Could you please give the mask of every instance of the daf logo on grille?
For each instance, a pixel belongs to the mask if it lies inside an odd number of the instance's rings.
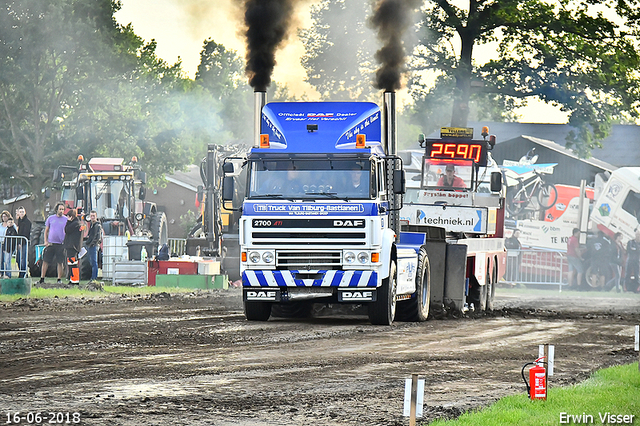
[[[364,224],[364,220],[334,220],[333,222],[333,226],[336,227],[362,227]]]

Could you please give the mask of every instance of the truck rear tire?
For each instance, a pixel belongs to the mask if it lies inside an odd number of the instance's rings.
[[[430,264],[426,250],[427,249],[421,246],[419,254],[418,265],[416,277],[416,293],[414,297],[406,301],[398,302],[397,311],[397,316],[400,321],[422,322],[428,319],[430,303]]]
[[[391,325],[395,317],[396,309],[396,292],[397,288],[396,279],[396,264],[392,261],[389,271],[389,277],[383,280],[381,287],[378,288],[376,301],[369,304],[369,309],[368,314],[371,323],[375,325]]]
[[[244,301],[244,311],[246,319],[250,321],[267,321],[271,315],[272,303],[262,302]]]

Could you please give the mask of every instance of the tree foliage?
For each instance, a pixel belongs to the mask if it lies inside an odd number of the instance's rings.
[[[457,7],[458,2],[439,0],[428,1],[423,13],[421,47],[417,50],[413,66],[416,71],[435,70],[444,76],[441,80],[453,85],[450,100],[452,104],[451,126],[466,126],[470,111],[469,105],[474,96],[491,96],[501,100],[506,108],[513,108],[528,98],[536,97],[559,107],[570,114],[569,124],[577,130],[569,135],[568,145],[584,157],[608,134],[611,120],[623,117],[637,117],[640,86],[637,73],[640,63],[637,48],[639,5],[636,0],[598,0],[545,2],[538,0],[470,0],[466,9]],[[473,50],[478,46],[490,42],[498,43],[497,58],[479,64]]]
[[[137,155],[152,181],[159,182],[163,175],[192,162],[196,152],[220,125],[219,106],[191,81],[183,77],[180,63],[170,66],[155,55],[155,40],[145,44],[133,31],[132,26],[118,26],[113,16],[120,6],[119,1],[99,0],[88,2],[81,0],[5,0],[0,14],[0,171],[3,175],[13,177],[24,189],[39,197],[40,189],[49,185],[53,170],[58,166],[73,164],[77,155],[121,157],[126,158]]]
[[[325,0],[312,7],[311,13],[314,23],[311,28],[300,31],[300,37],[305,47],[305,54],[302,59],[302,64],[307,74],[306,81],[316,88],[322,98],[328,100],[368,100],[376,90],[372,85],[376,68],[374,58],[378,45],[375,34],[368,24],[368,18],[372,12],[371,3],[367,1]]]

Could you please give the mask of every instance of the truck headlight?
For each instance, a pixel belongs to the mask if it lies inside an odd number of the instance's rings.
[[[264,252],[262,256],[262,260],[266,263],[272,263],[274,259],[274,256],[272,252]]]
[[[352,252],[346,252],[344,255],[344,259],[345,263],[350,264],[354,262],[356,257],[354,253]]]
[[[260,261],[260,257],[261,259],[260,253],[254,251],[249,254],[249,258],[252,263],[257,263]]]
[[[368,253],[364,252],[360,252],[357,257],[358,261],[362,264],[364,264],[368,263],[369,257]]]

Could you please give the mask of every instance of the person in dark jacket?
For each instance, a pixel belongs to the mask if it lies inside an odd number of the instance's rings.
[[[78,217],[75,209],[71,209],[67,214],[68,221],[65,226],[64,248],[65,248],[67,260],[67,264],[70,269],[69,274],[70,280],[68,284],[78,285],[80,278],[78,256],[82,242],[82,234],[84,229]]]
[[[5,270],[5,276],[11,279],[11,261],[12,255],[16,248],[17,243],[17,239],[18,231],[16,226],[15,226],[13,218],[9,217],[7,221],[7,227],[3,245],[3,251]]]
[[[19,278],[24,278],[27,270],[27,243],[30,239],[32,224],[26,214],[26,210],[23,206],[19,206],[16,212],[17,218],[16,224],[18,228],[18,236],[24,237],[25,239],[20,238],[18,241],[16,256],[16,263],[20,272],[19,273]]]
[[[85,245],[87,249],[87,254],[92,268],[91,281],[95,281],[97,279],[98,269],[98,250],[102,241],[103,231],[101,224],[97,219],[97,211],[92,210],[89,216],[90,220],[89,225],[89,230],[85,241]]]

